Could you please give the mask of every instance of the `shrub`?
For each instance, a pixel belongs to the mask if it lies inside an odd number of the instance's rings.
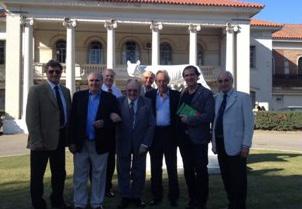
[[[302,130],[302,112],[257,112],[255,118],[255,129],[270,130],[287,131]]]

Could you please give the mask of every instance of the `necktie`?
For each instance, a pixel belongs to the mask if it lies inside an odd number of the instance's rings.
[[[65,117],[63,104],[61,98],[59,91],[59,87],[57,86],[54,87],[57,101],[60,112],[60,127],[63,127],[65,123]]]
[[[219,137],[223,137],[223,116],[226,105],[227,99],[227,94],[224,94],[223,99],[223,100],[219,109],[218,114],[217,120],[216,122],[215,135]]]
[[[132,125],[133,130],[134,128],[135,122],[135,118],[134,105],[134,101],[131,101],[129,106],[130,118]]]

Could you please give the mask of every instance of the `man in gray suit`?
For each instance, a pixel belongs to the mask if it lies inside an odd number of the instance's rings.
[[[215,99],[215,114],[216,112],[213,128],[213,152],[218,154],[218,159],[222,178],[229,202],[228,209],[246,209],[247,181],[246,161],[249,153],[249,149],[251,145],[253,133],[254,122],[252,110],[251,100],[249,95],[245,93],[236,91],[232,88],[233,82],[233,78],[231,73],[227,71],[219,73],[218,78],[218,87],[220,91]]]
[[[66,133],[69,122],[68,120],[70,111],[71,104],[70,91],[66,88],[59,84],[62,71],[62,67],[58,61],[50,60],[46,65],[45,70],[47,77],[47,82],[40,85],[36,85],[30,88],[28,96],[26,115],[26,122],[29,132],[28,143],[27,147],[31,150],[30,155],[30,167],[31,171],[30,184],[30,188],[32,204],[35,209],[46,209],[46,202],[43,198],[43,178],[48,160],[50,161],[52,192],[50,198],[51,204],[53,208],[69,208],[65,203],[63,198],[64,182],[66,177],[65,166],[65,149],[67,138],[67,133]]]
[[[117,139],[116,143],[117,147],[118,169],[118,183],[120,192],[122,199],[119,207],[120,209],[128,207],[131,202],[135,203],[137,207],[144,207],[145,205],[141,198],[143,194],[145,179],[146,155],[147,149],[151,146],[155,124],[154,114],[153,116],[151,101],[144,97],[140,96],[141,84],[135,79],[131,79],[127,81],[126,90],[127,96],[123,96],[118,99],[121,116],[121,121],[117,127]]]

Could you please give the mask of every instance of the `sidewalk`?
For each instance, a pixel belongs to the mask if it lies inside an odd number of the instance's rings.
[[[302,153],[302,131],[292,132],[288,132],[266,131],[255,131],[253,141],[253,148],[260,149],[272,149],[290,151],[298,151]],[[27,139],[27,135],[23,134],[19,134],[15,135],[4,135],[0,136],[0,157],[5,156],[20,155],[29,153],[29,151],[26,147]]]

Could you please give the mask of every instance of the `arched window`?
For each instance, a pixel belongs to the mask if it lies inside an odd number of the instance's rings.
[[[298,74],[301,75],[302,75],[302,58],[301,56],[298,60]]]
[[[197,65],[200,66],[204,65],[204,51],[203,47],[199,44],[197,46]]]
[[[160,64],[163,65],[168,65],[172,64],[172,48],[170,44],[166,42],[160,44]]]
[[[65,63],[66,57],[66,41],[64,40],[58,40],[55,45],[56,49],[56,60],[60,62],[61,63]]]
[[[88,63],[91,64],[101,64],[102,62],[102,44],[98,41],[94,41],[90,43],[88,51]]]
[[[135,63],[140,57],[139,52],[139,48],[137,43],[133,41],[128,41],[126,42],[125,43],[123,47],[122,60],[123,65],[124,64],[126,64],[128,60],[133,63]]]

